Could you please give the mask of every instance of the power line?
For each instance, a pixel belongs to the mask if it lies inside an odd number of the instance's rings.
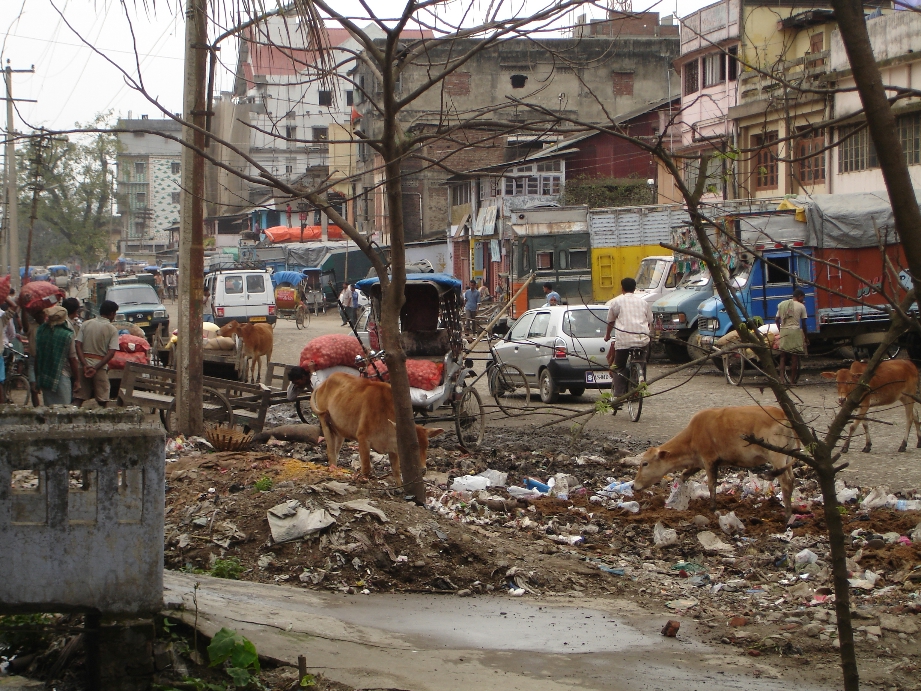
[[[90,50],[90,48],[84,44],[78,44],[55,40],[20,35],[7,32],[0,33],[1,36],[17,39],[29,40],[74,47]],[[137,53],[138,57],[157,59],[166,59],[180,61],[184,61],[183,57],[166,56],[158,55],[151,53]],[[100,52],[113,53],[117,53],[131,55],[135,55],[134,51],[120,50],[115,49],[99,48]]]

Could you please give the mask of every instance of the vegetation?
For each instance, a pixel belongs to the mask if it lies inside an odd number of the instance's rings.
[[[5,657],[11,657],[15,655],[24,655],[47,648],[53,638],[48,625],[51,623],[53,616],[48,614],[0,615],[0,653]]]
[[[236,687],[244,688],[257,679],[252,674],[261,670],[255,645],[243,636],[229,629],[223,628],[216,633],[207,649],[211,667],[225,665],[224,670],[231,678]]]
[[[271,478],[267,477],[263,477],[255,482],[255,489],[261,492],[266,492],[271,490],[273,486],[273,482]]]
[[[561,195],[561,203],[565,205],[586,205],[592,208],[605,208],[644,205],[655,203],[654,187],[648,185],[645,180],[629,179],[601,178],[591,179],[584,177],[580,177],[573,180],[567,180]]]
[[[238,580],[240,576],[245,570],[240,560],[234,557],[224,559],[216,559],[209,573],[213,577],[228,579],[233,580]]]

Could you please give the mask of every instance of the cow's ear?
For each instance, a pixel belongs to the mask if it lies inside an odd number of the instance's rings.
[[[668,451],[663,449],[659,449],[657,453],[657,457],[660,459],[664,459],[669,455]]]
[[[445,430],[441,428],[433,428],[431,429],[426,429],[427,434],[430,439],[434,437],[438,436],[444,432]]]
[[[822,372],[821,374],[822,378],[833,380],[837,378],[837,373],[833,372]]]

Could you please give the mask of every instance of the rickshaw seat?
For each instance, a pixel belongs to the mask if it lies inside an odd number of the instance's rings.
[[[446,329],[437,329],[435,330],[404,330],[401,334],[401,344],[408,358],[418,358],[435,359],[438,361],[451,350],[450,335]]]

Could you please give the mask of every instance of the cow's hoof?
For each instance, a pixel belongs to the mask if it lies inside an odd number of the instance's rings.
[[[903,441],[899,448],[898,447],[898,452],[906,452],[907,448],[907,441]]]
[[[861,451],[864,453],[869,453],[871,450],[871,446],[867,445],[869,446],[865,446]]]
[[[849,448],[848,446],[844,446],[841,450],[841,453],[845,454],[849,452]]]

